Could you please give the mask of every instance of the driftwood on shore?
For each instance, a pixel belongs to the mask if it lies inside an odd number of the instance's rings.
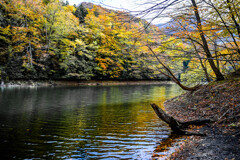
[[[213,121],[209,119],[198,120],[183,122],[181,122],[170,116],[164,111],[155,104],[151,104],[152,107],[155,112],[159,118],[168,124],[172,130],[174,134],[183,135],[201,135],[203,136],[205,134],[189,132],[184,129],[186,129],[191,125],[203,125],[207,123],[212,123]]]

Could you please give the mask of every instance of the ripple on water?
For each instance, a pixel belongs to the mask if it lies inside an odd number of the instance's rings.
[[[143,86],[130,86],[92,87],[65,87],[51,88],[25,89],[23,88],[15,90],[4,89],[0,94],[0,144],[1,156],[5,159],[71,159],[150,159],[159,142],[163,139],[168,137],[170,131],[156,116],[149,104],[153,102],[160,103],[166,99],[176,95],[174,86],[168,85],[145,85]]]

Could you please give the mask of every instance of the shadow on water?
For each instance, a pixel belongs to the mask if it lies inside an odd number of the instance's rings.
[[[175,85],[144,85],[140,86],[122,86],[68,87],[44,88],[21,88],[5,89],[0,91],[0,147],[1,157],[7,159],[15,158],[20,159],[67,159],[71,158],[76,159],[151,159],[153,152],[158,145],[157,142],[167,138],[170,133],[169,129],[165,124],[160,121],[152,110],[149,104],[154,102],[160,105],[167,99],[179,94],[178,89]]]
[[[152,157],[153,159],[155,158],[159,160],[163,160],[168,158],[174,153],[177,148],[179,148],[179,145],[181,145],[181,143],[184,138],[184,136],[182,136],[174,134],[170,134],[167,138],[163,138],[159,143],[158,141],[159,145],[155,148],[154,153]]]

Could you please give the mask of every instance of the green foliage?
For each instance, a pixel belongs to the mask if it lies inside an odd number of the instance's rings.
[[[81,4],[80,6],[79,4],[79,6],[76,10],[74,14],[75,16],[79,18],[79,21],[80,23],[84,23],[84,20],[88,13],[87,9]]]
[[[62,69],[64,73],[64,78],[71,79],[80,79],[89,80],[94,76],[93,71],[93,66],[91,66],[91,62],[89,65],[89,62],[83,59],[79,60],[76,56],[70,56],[61,63],[60,64],[60,69]]]

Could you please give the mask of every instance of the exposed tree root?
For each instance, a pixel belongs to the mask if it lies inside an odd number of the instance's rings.
[[[198,133],[190,132],[183,129],[185,129],[189,127],[191,125],[203,125],[207,123],[210,123],[215,122],[209,119],[197,120],[185,122],[181,122],[177,120],[170,116],[164,111],[155,104],[151,104],[151,105],[158,117],[169,125],[172,130],[174,134],[183,135],[193,135],[204,136],[206,135],[202,133]]]

